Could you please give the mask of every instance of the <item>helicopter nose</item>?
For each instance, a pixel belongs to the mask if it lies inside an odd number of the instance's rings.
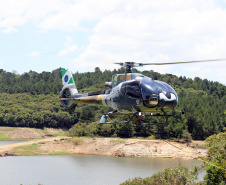
[[[178,99],[176,95],[172,93],[170,93],[170,96],[165,94],[166,93],[162,93],[162,91],[159,95],[159,106],[163,107],[164,108],[171,108],[171,109],[176,107],[178,102]]]

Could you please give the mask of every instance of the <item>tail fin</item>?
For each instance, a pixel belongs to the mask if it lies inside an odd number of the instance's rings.
[[[73,78],[72,73],[68,70],[62,70],[62,77],[63,89],[62,89],[60,94],[59,99],[64,107],[70,109],[76,106],[76,103],[74,99],[75,95],[78,94],[78,91]]]
[[[62,80],[63,86],[70,85],[74,85],[77,90],[77,86],[76,88],[75,82],[72,75],[71,71],[67,70],[62,70]]]
[[[70,93],[76,94],[74,93],[78,93],[77,86],[76,88],[75,82],[72,75],[71,71],[67,70],[62,70],[62,78],[63,88],[66,87],[70,87],[68,88],[73,89],[73,92]]]

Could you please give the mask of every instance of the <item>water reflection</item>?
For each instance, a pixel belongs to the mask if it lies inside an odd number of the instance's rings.
[[[135,177],[146,177],[151,175],[168,167],[172,167],[181,164],[191,168],[195,165],[201,164],[201,162],[196,160],[167,159],[149,158],[119,158],[115,157],[93,156],[69,155],[65,156],[28,156],[6,157],[0,158],[0,184],[8,185],[27,184],[37,184],[60,185],[64,184],[71,185],[78,184],[91,185],[107,184],[112,185],[119,184],[130,178],[131,179]]]

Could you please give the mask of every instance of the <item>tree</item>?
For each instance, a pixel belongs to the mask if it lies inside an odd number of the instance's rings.
[[[85,121],[92,121],[95,115],[93,108],[90,106],[85,106],[82,110],[81,115],[80,113],[80,118]]]
[[[186,130],[184,130],[182,136],[182,140],[183,140],[187,143],[191,143],[192,139],[191,134]]]
[[[208,185],[209,184],[219,184],[223,185],[226,184],[226,132],[217,134],[215,134],[211,136],[206,139],[206,144],[209,148],[208,147],[207,155],[209,163],[207,164],[206,165],[206,174],[204,178]]]
[[[157,173],[150,177],[147,177],[143,179],[141,178],[136,178],[132,180],[129,180],[121,184],[122,185],[138,185],[136,184],[143,185],[192,185],[196,184],[195,181],[195,180],[197,177],[198,171],[196,167],[193,172],[191,169],[190,171],[187,167],[181,166],[177,166],[179,167],[163,169],[165,170],[162,172]]]

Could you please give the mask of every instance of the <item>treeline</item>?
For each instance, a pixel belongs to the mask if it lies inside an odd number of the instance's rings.
[[[58,99],[59,92],[62,88],[61,73],[62,68],[49,72],[45,72],[39,73],[32,71],[21,75],[0,70],[0,125],[9,126],[24,126],[41,128],[46,127],[54,127],[69,128],[73,126],[69,132],[73,135],[87,135],[110,136],[130,137],[137,136],[148,136],[151,134],[142,129],[135,127],[131,124],[104,125],[102,126],[97,124],[102,114],[110,111],[110,108],[86,105],[78,105],[75,110],[69,111],[62,108]],[[188,131],[192,136],[193,139],[203,139],[215,133],[219,133],[226,125],[225,112],[226,114],[226,86],[217,82],[209,81],[205,79],[203,80],[197,77],[193,80],[185,77],[179,77],[169,74],[163,75],[153,71],[144,71],[143,74],[156,80],[164,81],[172,86],[177,92],[179,99],[179,105],[174,113],[174,117],[170,118],[168,125],[162,126],[145,126],[145,128],[153,133],[158,135],[163,138],[181,138],[184,131]],[[108,70],[102,71],[97,67],[94,72],[78,73],[73,74],[77,86],[80,93],[104,89],[104,82],[111,80],[113,74],[120,74],[126,72],[123,68],[111,71]],[[186,113],[183,115],[178,111],[185,108]],[[135,69],[134,72],[140,72]],[[121,118],[114,118],[119,120]]]
[[[59,128],[65,128],[69,129],[73,125],[78,122],[75,112],[69,112],[60,107],[59,101],[57,100],[57,96],[53,94],[47,95],[33,95],[26,93],[9,94],[5,93],[0,93],[0,100],[1,104],[0,109],[0,126],[19,127],[27,127],[42,128],[46,127]]]
[[[57,94],[59,93],[62,87],[61,74],[62,67],[51,72],[46,72],[38,73],[34,71],[30,71],[19,76],[16,72],[13,73],[4,71],[3,69],[0,69],[0,93],[8,93],[12,94],[19,93],[42,94],[48,94],[52,93]],[[182,88],[186,89],[191,88],[195,90],[200,90],[205,91],[208,95],[212,95],[216,96],[220,99],[225,96],[226,92],[226,86],[218,82],[209,81],[206,79],[203,80],[197,77],[193,80],[189,78],[183,77],[178,77],[174,75],[170,74],[163,75],[159,73],[152,71],[145,71],[141,72],[135,69],[134,68],[134,72],[141,73],[146,76],[150,77],[155,80],[163,81],[169,84],[175,88]],[[104,87],[104,82],[111,81],[112,75],[124,73],[125,69],[123,68],[116,70],[111,71],[106,69],[103,73],[97,66],[94,72],[78,73],[73,74],[77,86],[80,91],[85,91]]]
[[[19,75],[15,73],[7,72],[2,69],[0,69],[0,92],[3,93],[8,93],[12,94],[21,93],[29,93],[33,95],[40,94],[49,94],[51,93],[58,94],[61,88],[62,88],[61,77],[61,69],[58,69],[51,72],[44,72],[40,73],[40,74],[34,71],[30,71],[30,72]]]

